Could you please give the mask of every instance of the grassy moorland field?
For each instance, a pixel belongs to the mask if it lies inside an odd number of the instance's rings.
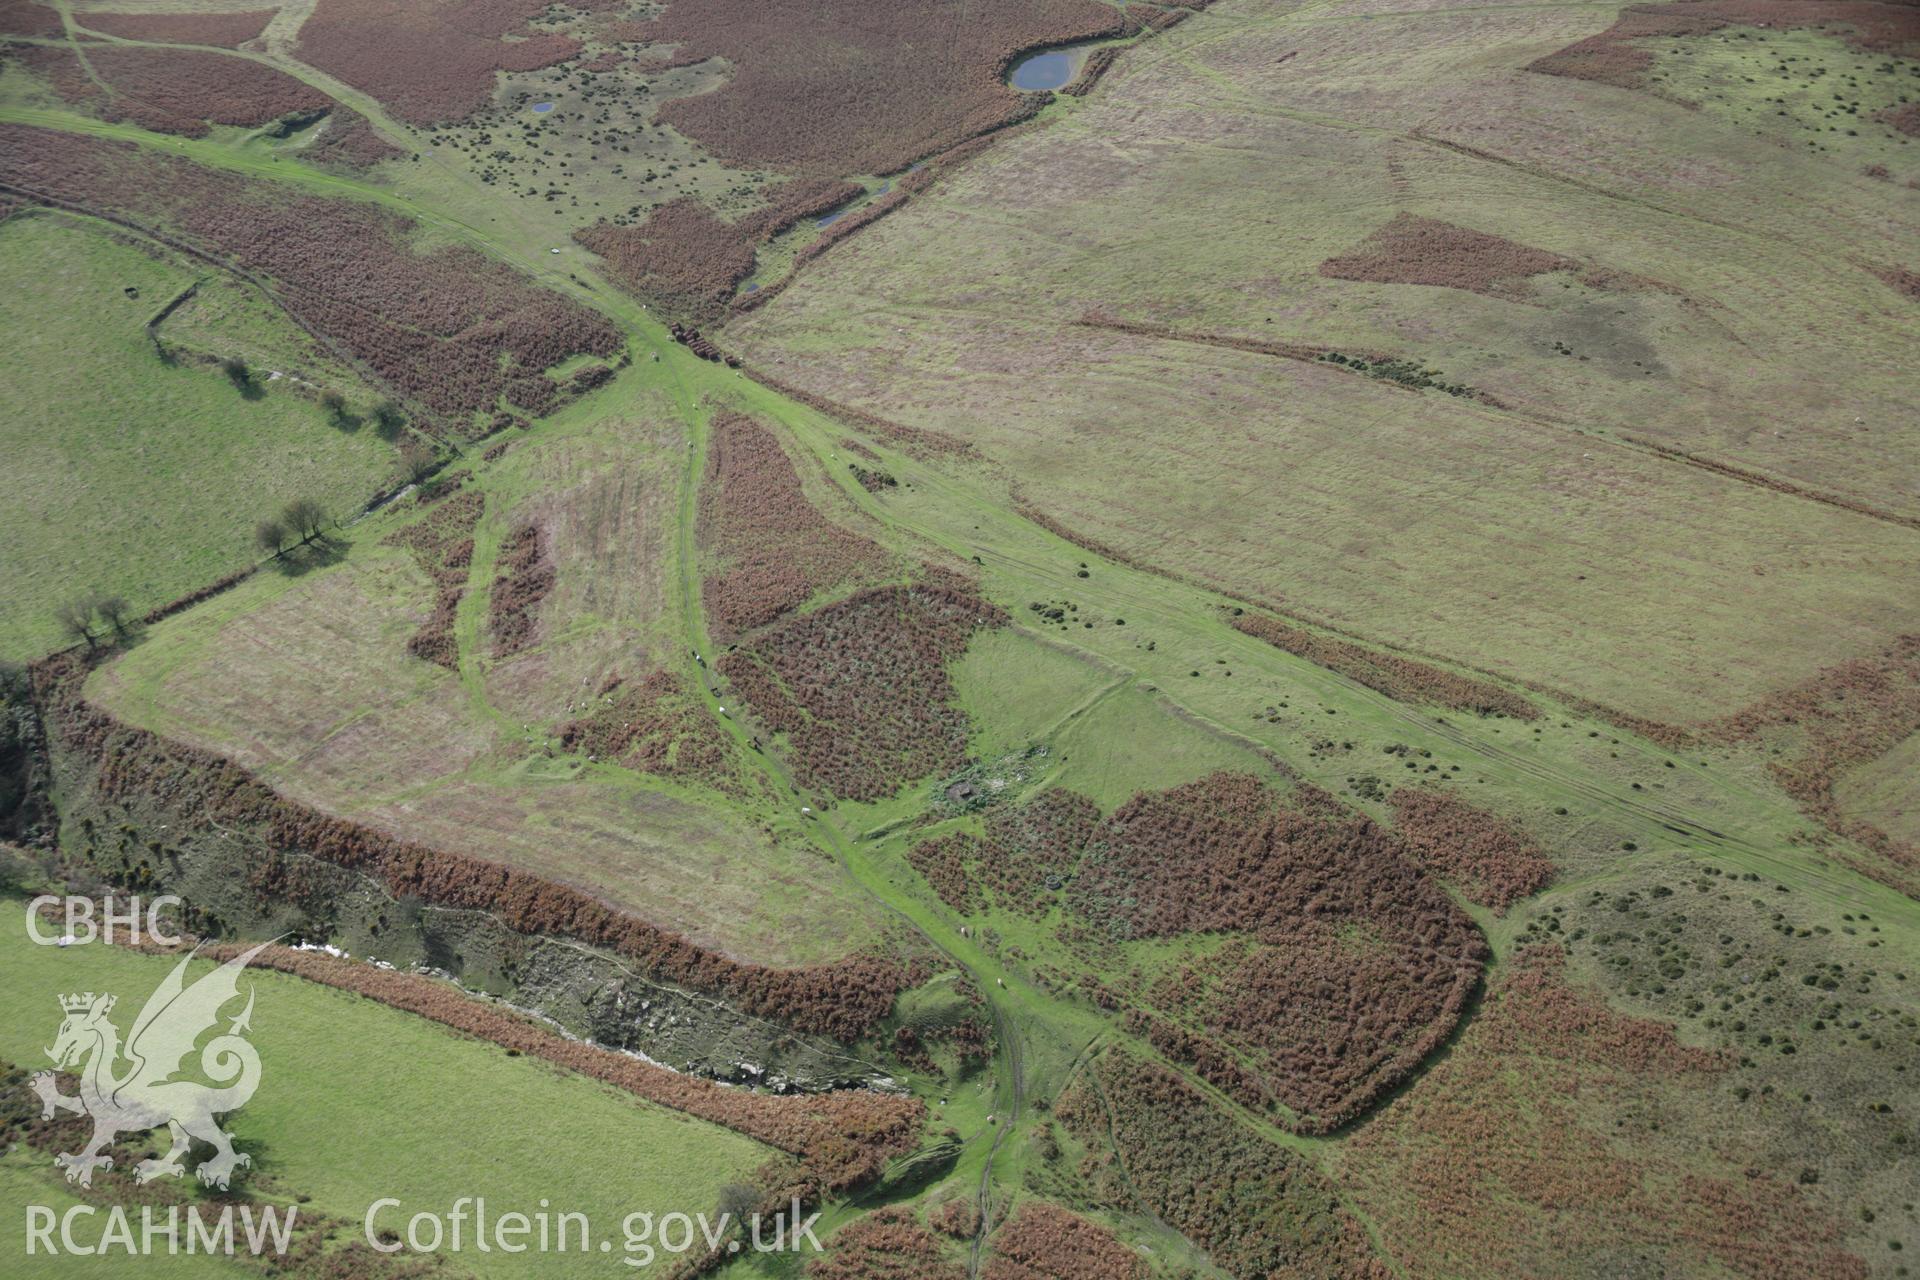
[[[1896,838],[1911,842],[1920,839],[1920,757],[1920,736],[1908,738],[1890,751],[1843,778],[1836,790],[1843,811],[1873,823]]]
[[[374,1200],[393,1196],[415,1211],[447,1212],[458,1197],[483,1195],[500,1210],[536,1212],[543,1200],[587,1213],[607,1235],[633,1210],[704,1212],[717,1206],[722,1185],[744,1179],[773,1152],[743,1137],[530,1058],[519,1057],[352,994],[275,972],[253,971],[241,984],[256,991],[251,1039],[262,1060],[261,1086],[231,1123],[237,1149],[255,1154],[253,1173],[273,1189],[266,1199],[339,1221],[338,1246],[361,1238],[360,1226]],[[109,990],[120,995],[122,1027],[176,961],[96,945],[59,948],[30,945],[20,931],[7,930],[0,948],[9,977],[0,1056],[29,1071],[43,1068],[43,1050],[61,1018],[56,993]],[[59,1203],[64,1188],[48,1154],[30,1165],[18,1151],[8,1157],[7,1186],[20,1203]],[[523,1275],[514,1258],[466,1251],[454,1260],[467,1275]],[[543,1271],[595,1275],[607,1265],[603,1255],[575,1253],[544,1258]],[[9,1214],[0,1243],[12,1260],[24,1255],[20,1214]],[[10,913],[25,910],[20,900],[5,901]],[[198,961],[189,978],[213,968]]]
[[[0,315],[9,354],[0,381],[8,406],[4,446],[14,462],[0,537],[8,547],[0,622],[0,656],[28,659],[65,643],[54,611],[87,593],[121,595],[140,613],[253,562],[253,524],[294,498],[311,497],[342,515],[366,501],[397,473],[393,446],[369,429],[345,431],[331,423],[315,397],[273,373],[297,374],[366,405],[372,395],[332,362],[315,361],[311,343],[276,313],[226,323],[248,300],[229,295],[223,315],[202,304],[189,323],[176,312],[155,328],[157,338],[177,346],[173,363],[162,362],[147,326],[209,272],[171,252],[84,218],[32,213],[0,222],[0,259],[10,280],[36,282],[36,288],[8,291]],[[204,357],[246,359],[257,380],[245,393]],[[248,497],[217,497],[214,484]]]
[[[1008,142],[818,265],[810,282],[730,327],[728,340],[785,382],[974,442],[1018,479],[1019,495],[1065,525],[1163,568],[1377,637],[1535,680],[1659,721],[1703,720],[1915,627],[1912,528],[1663,457],[1668,448],[1911,522],[1920,464],[1901,424],[1912,404],[1900,354],[1915,339],[1912,303],[1868,268],[1900,264],[1911,241],[1911,191],[1861,170],[1911,146],[1861,108],[1857,131],[1805,156],[1755,136],[1711,99],[1695,110],[1652,94],[1524,70],[1529,62],[1607,25],[1610,11],[1559,6],[1378,14],[1361,6],[1225,4],[1141,47],[1044,129]],[[1313,354],[1394,358],[1466,394],[1410,390]],[[1426,246],[1378,236],[1409,215],[1471,231]],[[1305,361],[1206,343],[1210,338],[1306,354]],[[1839,36],[1793,33],[1839,57]],[[1428,276],[1394,256],[1427,252]]]
[[[323,0],[246,51],[355,112],[396,152],[360,165],[290,163],[326,135],[274,139],[41,98],[0,105],[0,167],[241,257],[463,444],[436,478],[281,565],[92,657],[64,655],[34,671],[65,854],[122,883],[224,887],[207,929],[241,936],[267,920],[466,978],[620,1046],[685,1016],[723,1029],[697,1066],[744,1085],[767,1078],[760,1047],[808,1036],[838,1085],[887,1077],[904,1094],[828,1092],[820,1104],[909,1108],[892,1160],[823,1190],[826,1258],[722,1260],[717,1274],[830,1280],[1117,1277],[1901,1276],[1919,1245],[1920,859],[1911,842],[1916,527],[1905,148],[1887,115],[1915,53],[1880,6],[1850,7],[1848,30],[1812,30],[1804,8],[1647,16],[1587,5],[1456,9],[1221,0],[1200,10],[980,6],[935,58],[917,5],[847,29],[840,11],[461,9]],[[1020,100],[997,81],[1006,45],[1123,34],[1130,41],[1088,93]],[[401,1096],[428,1077],[515,1114],[531,1066],[474,1043],[402,1040]],[[500,1136],[447,1109],[403,1170],[432,1192]],[[749,270],[800,271],[712,334],[746,369],[706,357],[664,318],[717,317]],[[636,197],[698,196],[580,230],[626,155],[695,170],[633,177]],[[245,234],[290,207],[367,260],[309,259]],[[28,1006],[73,953],[42,951],[7,1016],[0,1053],[29,1057],[46,1034]],[[701,1148],[640,1185],[694,1206],[738,1166]],[[294,1031],[339,1075],[388,1029]],[[851,178],[887,215],[849,239],[818,227]],[[976,155],[906,168],[975,128],[1029,120]],[[711,92],[658,104],[614,101],[677,70]],[[316,1148],[377,1142],[370,1101]],[[308,1182],[350,1199],[353,1176],[313,1168]],[[337,1123],[344,1103],[260,1123]],[[320,990],[326,1011],[399,1015]]]

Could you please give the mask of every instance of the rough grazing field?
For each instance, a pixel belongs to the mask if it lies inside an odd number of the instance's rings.
[[[1791,1197],[1761,1183],[1762,1200],[1785,1200],[1785,1228],[1866,1260],[1869,1273],[1897,1275],[1920,1232],[1920,1206],[1910,1192],[1920,1179],[1920,1153],[1913,1149],[1914,1097],[1896,1085],[1920,1069],[1920,1002],[1907,927],[1888,913],[1884,897],[1869,912],[1857,901],[1825,901],[1782,889],[1762,875],[1734,872],[1710,859],[1689,859],[1637,870],[1599,888],[1569,894],[1527,920],[1524,939],[1562,938],[1570,981],[1625,1013],[1673,1024],[1680,1040],[1715,1052],[1725,1068],[1710,1083],[1719,1106],[1700,1108],[1698,1089],[1658,1109],[1658,1127],[1630,1125],[1626,1151],[1655,1169],[1677,1156],[1705,1175],[1747,1182],[1757,1166],[1796,1188]],[[1730,1250],[1752,1251],[1745,1269],[1766,1275],[1775,1240],[1764,1230],[1751,1241],[1726,1241]]]
[[[681,653],[671,592],[675,567],[675,509],[685,436],[658,401],[635,399],[614,421],[515,444],[487,476],[503,538],[515,528],[536,527],[553,571],[552,585],[539,601],[525,600],[536,643],[504,659],[482,658],[488,699],[523,723],[552,725],[598,714],[611,684],[628,690],[651,684],[650,674]]]
[[[35,280],[35,290],[8,289],[0,299],[0,392],[9,407],[0,426],[0,449],[8,458],[9,494],[0,518],[0,658],[26,660],[65,643],[53,611],[88,592],[123,595],[138,614],[253,563],[253,523],[293,498],[310,496],[343,515],[366,501],[392,477],[393,451],[370,431],[346,433],[330,425],[320,407],[286,380],[269,383],[250,399],[205,359],[253,352],[257,343],[296,355],[313,344],[271,309],[230,330],[214,323],[192,333],[164,323],[157,332],[180,350],[174,364],[163,364],[149,335],[148,323],[208,271],[203,265],[90,220],[37,212],[0,221],[0,269],[10,281]],[[203,501],[210,485],[230,486],[245,498],[215,503]],[[279,367],[324,379],[320,360]],[[320,383],[357,398],[364,394],[357,381]]]
[[[1912,735],[1884,755],[1845,774],[1834,790],[1841,811],[1873,824],[1892,838],[1920,846],[1920,734]]]
[[[249,767],[287,798],[397,838],[496,862],[594,893],[704,945],[768,964],[841,956],[874,937],[862,910],[814,855],[771,840],[711,802],[650,789],[633,773],[582,768],[584,761],[548,757],[490,715],[479,712],[457,674],[411,655],[408,643],[432,612],[433,592],[406,550],[357,546],[347,564],[325,572],[249,584],[174,622],[98,675],[91,694],[116,715]],[[801,918],[783,905],[804,884],[816,908]],[[738,858],[739,875],[717,872]]]
[[[1844,157],[1756,144],[1730,120],[1610,87],[1524,71],[1527,62],[1606,26],[1612,13],[1516,7],[1365,14],[1227,0],[1127,54],[1076,109],[997,146],[812,267],[797,285],[730,325],[726,340],[759,373],[899,422],[964,438],[1005,468],[1037,511],[1136,560],[1409,648],[1568,691],[1657,721],[1702,721],[1918,628],[1920,465],[1903,352],[1920,339],[1920,313],[1861,264],[1904,264],[1920,229],[1904,188],[1864,175]],[[1407,216],[1526,247],[1492,276],[1498,296],[1450,287],[1331,278],[1320,270]],[[1507,409],[1232,346],[1077,327],[1091,310],[1183,335],[1389,355],[1493,396]]]
[[[355,875],[389,896],[462,911],[485,912],[521,936],[550,935],[602,949],[637,965],[636,975],[722,997],[747,1015],[777,1021],[803,1033],[855,1040],[885,1017],[896,993],[916,980],[911,965],[871,950],[846,956],[851,934],[821,945],[834,959],[815,964],[762,963],[734,958],[667,917],[658,898],[626,907],[592,879],[563,880],[550,859],[496,860],[453,849],[450,841],[428,844],[294,800],[233,760],[121,721],[85,700],[86,663],[65,654],[34,669],[35,692],[48,708],[54,746],[91,789],[91,799],[123,815],[159,802],[176,840],[230,838],[237,828],[258,842],[244,857],[244,897],[320,923],[300,927],[325,932],[342,884]],[[626,834],[619,847],[631,860],[645,838],[665,838],[681,856],[701,837],[656,809],[643,833]],[[740,833],[725,833],[736,853],[744,847]],[[574,795],[572,809],[591,809],[591,801]],[[769,939],[759,934],[748,945],[764,949]],[[329,864],[349,878],[325,874]],[[716,865],[709,854],[700,869]]]
[[[1848,660],[1708,726],[1714,738],[1740,744],[1759,744],[1769,749],[1771,775],[1806,813],[1835,833],[1860,843],[1891,864],[1891,869],[1861,863],[1863,873],[1920,894],[1920,844],[1876,826],[1869,815],[1850,814],[1842,805],[1836,789],[1851,769],[1883,769],[1885,760],[1899,760],[1902,746],[1920,731],[1920,636],[1904,636],[1881,652]],[[1893,816],[1900,826],[1900,804],[1895,800]]]
[[[618,332],[602,316],[543,289],[467,246],[415,251],[410,221],[372,205],[287,192],[127,144],[63,136],[46,129],[0,125],[0,183],[174,232],[202,251],[275,281],[280,300],[297,323],[319,333],[410,400],[416,400],[446,424],[466,431],[475,413],[492,413],[504,400],[532,413],[545,413],[561,402],[561,388],[545,371],[580,353],[612,357],[622,345]]]

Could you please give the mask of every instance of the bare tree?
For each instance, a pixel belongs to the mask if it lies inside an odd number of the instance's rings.
[[[99,600],[95,605],[95,609],[100,618],[111,628],[117,637],[126,638],[131,628],[131,607],[123,596],[109,595]]]
[[[423,481],[431,475],[437,464],[438,460],[431,449],[418,441],[409,441],[401,448],[401,461],[410,480],[417,484]]]
[[[89,600],[74,600],[61,605],[56,611],[56,620],[65,634],[71,639],[85,642],[89,649],[96,647],[96,638],[93,603]]]
[[[300,498],[287,504],[280,518],[285,527],[305,545],[321,537],[328,522],[328,517],[323,507],[316,501],[310,498]]]
[[[755,1213],[764,1197],[758,1189],[750,1184],[736,1182],[724,1185],[720,1191],[719,1210],[730,1223],[743,1224]]]
[[[253,384],[253,377],[250,367],[244,358],[236,355],[224,358],[221,363],[222,370],[237,389],[244,391],[249,390]]]
[[[273,557],[280,557],[288,540],[287,528],[278,520],[268,519],[258,523],[254,532],[254,542],[260,550]]]

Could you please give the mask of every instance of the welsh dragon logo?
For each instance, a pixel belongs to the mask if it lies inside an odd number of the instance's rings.
[[[214,1147],[215,1155],[200,1162],[196,1173],[203,1184],[225,1190],[236,1167],[251,1165],[250,1157],[233,1149],[231,1136],[214,1118],[238,1109],[252,1097],[262,1076],[258,1052],[245,1038],[253,1011],[253,992],[249,988],[245,1008],[199,1050],[199,1071],[212,1085],[180,1076],[205,1033],[218,1029],[222,1009],[238,997],[239,974],[262,947],[255,947],[188,986],[183,979],[191,956],[181,960],[142,1007],[123,1046],[118,1029],[109,1018],[117,997],[89,992],[59,998],[65,1017],[54,1046],[46,1051],[58,1069],[80,1072],[79,1097],[60,1094],[53,1071],[38,1072],[30,1086],[43,1102],[43,1119],[59,1109],[91,1116],[95,1126],[90,1140],[81,1152],[55,1156],[68,1181],[89,1187],[94,1170],[113,1167],[103,1149],[121,1133],[140,1133],[166,1125],[173,1143],[164,1156],[141,1160],[134,1170],[138,1183],[185,1173],[184,1159],[194,1139]]]

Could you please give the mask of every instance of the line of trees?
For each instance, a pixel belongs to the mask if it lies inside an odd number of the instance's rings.
[[[70,600],[55,609],[55,619],[61,631],[69,640],[95,649],[105,638],[124,640],[130,637],[139,622],[128,601],[120,595],[90,594]],[[277,559],[290,550],[315,544],[326,545],[333,522],[324,505],[311,498],[299,498],[288,503],[277,516],[260,521],[253,534],[256,546],[266,554]]]
[[[255,544],[265,554],[277,559],[290,549],[326,542],[326,531],[332,522],[324,507],[312,498],[300,498],[289,502],[277,516],[262,520],[255,528]]]
[[[130,605],[123,597],[116,595],[89,595],[66,603],[56,610],[56,619],[63,633],[71,640],[84,642],[89,649],[95,648],[101,639],[109,635],[123,639],[130,634],[134,624]]]

